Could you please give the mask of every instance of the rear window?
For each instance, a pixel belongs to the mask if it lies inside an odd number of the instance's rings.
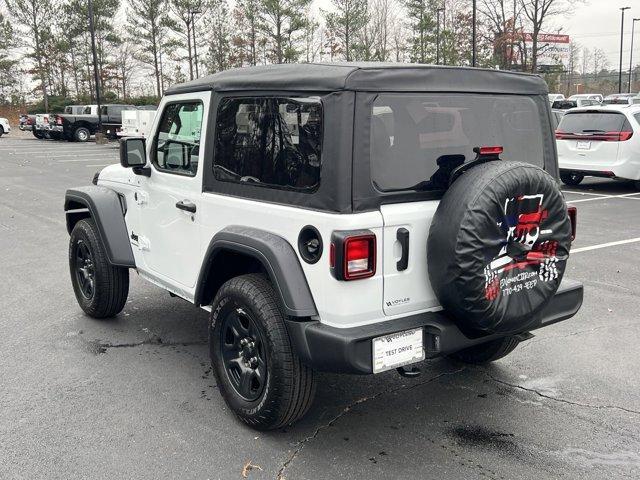
[[[502,158],[522,161],[543,167],[544,163],[544,139],[541,128],[541,114],[535,101],[531,97],[510,95],[444,94],[380,94],[373,103],[370,139],[371,173],[374,186],[381,191],[422,190],[445,190],[449,172],[464,162],[472,160],[477,156],[472,149],[483,146],[501,146],[505,149]]]
[[[558,127],[559,131],[567,133],[595,133],[618,132],[623,131],[623,129],[629,128],[625,115],[615,112],[576,112],[574,113],[567,113],[562,119]]]

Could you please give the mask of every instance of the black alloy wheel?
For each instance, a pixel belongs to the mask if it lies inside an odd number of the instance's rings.
[[[222,354],[225,372],[229,381],[235,392],[245,400],[250,402],[258,399],[264,390],[267,380],[267,364],[264,346],[265,342],[262,334],[249,314],[242,308],[234,302],[222,320],[220,340],[220,350]]]
[[[80,240],[75,244],[75,272],[79,287],[82,294],[88,300],[92,299],[95,292],[95,272],[93,256],[87,244],[84,241]]]

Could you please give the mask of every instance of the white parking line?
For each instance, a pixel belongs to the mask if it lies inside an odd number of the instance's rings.
[[[640,191],[635,193],[624,194],[618,195],[611,195],[601,196],[593,198],[574,200],[568,200],[567,203],[571,204],[587,202],[600,200],[607,199],[617,198],[626,199],[631,199],[640,200],[640,198],[635,198],[634,196],[640,195]]]
[[[562,190],[564,194],[565,193],[576,194],[580,195],[584,195],[603,196],[607,196],[607,194],[601,194],[589,192],[574,191],[568,190]]]
[[[622,245],[640,242],[640,237],[636,237],[636,238],[625,240],[605,243],[597,245],[572,249],[570,252],[571,254],[584,252],[594,250],[605,248],[613,246]]]
[[[101,158],[80,158],[76,159],[68,159],[60,160],[55,163],[71,163],[82,162],[100,160]],[[113,155],[104,155],[102,156],[106,159],[115,159],[117,158]]]

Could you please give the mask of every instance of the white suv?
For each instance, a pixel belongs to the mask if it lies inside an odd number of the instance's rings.
[[[11,132],[11,128],[8,119],[1,117],[0,118],[0,137],[4,134],[8,134]]]
[[[211,359],[219,390],[232,411],[244,422],[259,429],[277,428],[301,418],[312,402],[316,370],[368,375],[394,369],[407,376],[419,373],[414,363],[442,355],[472,363],[486,363],[506,356],[535,329],[572,317],[582,304],[582,284],[563,278],[575,229],[575,210],[569,210],[558,187],[554,138],[546,85],[540,77],[491,70],[371,64],[289,64],[231,70],[172,87],[161,101],[148,138],[121,139],[121,165],[108,166],[95,177],[95,185],[68,190],[65,198],[71,280],[78,303],[89,316],[100,318],[116,315],[124,308],[129,290],[129,268],[156,285],[210,312],[209,339]]]
[[[556,130],[557,147],[561,179],[566,185],[577,185],[587,176],[633,180],[637,188],[640,188],[640,105],[609,105],[609,106],[572,109],[565,114]]]

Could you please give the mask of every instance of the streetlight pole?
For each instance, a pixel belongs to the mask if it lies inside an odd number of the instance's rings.
[[[633,65],[633,55],[634,41],[634,37],[635,23],[640,20],[640,18],[634,18],[632,24],[631,48],[630,54],[629,71],[628,89],[628,93],[631,93],[632,71]]]
[[[472,29],[472,66],[475,67],[477,62],[477,33],[476,28],[477,30],[476,23],[476,0],[473,0],[472,5],[472,24],[473,22]]]
[[[622,93],[622,69],[623,51],[624,29],[624,22],[625,10],[631,9],[628,7],[621,7],[620,9],[622,13],[621,16],[621,26],[620,49],[619,73],[618,93]]]
[[[91,42],[94,71],[94,77],[98,118],[98,126],[97,128],[98,132],[102,132],[101,111],[100,84],[98,71],[98,67],[96,47],[95,34],[94,21],[93,2],[92,0],[88,0],[88,6],[89,26],[91,38]]]

